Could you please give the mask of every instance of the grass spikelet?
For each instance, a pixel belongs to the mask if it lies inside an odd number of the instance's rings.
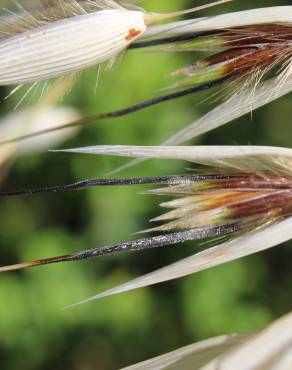
[[[157,23],[163,20],[194,12],[200,9],[227,2],[227,0],[219,1],[209,5],[180,12],[165,14],[148,13],[137,7],[124,5],[112,0],[93,1],[57,0],[50,7],[46,6],[30,12],[19,6],[20,14],[15,13],[6,18],[0,19],[1,24],[0,31],[6,37],[0,38],[0,54],[1,58],[0,75],[0,85],[7,85],[31,83],[82,71],[90,66],[97,65],[111,58],[115,58],[140,36],[144,34],[149,24]]]
[[[221,264],[274,246],[292,238],[292,173],[291,166],[292,150],[283,148],[255,147],[221,147],[179,147],[169,147],[163,158],[183,158],[194,162],[208,164],[209,168],[189,175],[127,179],[99,179],[85,180],[72,184],[50,187],[0,193],[1,197],[32,195],[44,193],[54,193],[96,186],[117,186],[150,184],[165,185],[164,187],[151,190],[151,194],[172,197],[170,201],[162,202],[161,206],[169,210],[151,222],[163,222],[163,224],[145,231],[159,232],[157,236],[80,252],[31,262],[1,267],[0,271],[8,271],[67,261],[75,261],[123,251],[132,251],[178,244],[188,240],[212,240],[223,239],[218,245],[171,265],[88,300],[172,279]],[[160,147],[141,148],[137,147],[96,147],[71,150],[75,152],[84,153],[130,154],[136,156],[146,156],[159,157],[162,152]]]
[[[172,144],[180,144],[204,132],[208,131],[278,98],[291,91],[292,21],[288,11],[291,7],[276,7],[270,8],[257,9],[207,18],[177,22],[157,28],[162,32],[148,31],[141,40],[131,43],[130,48],[143,48],[151,46],[163,46],[164,50],[194,52],[207,49],[212,55],[198,60],[194,54],[194,62],[173,72],[173,76],[183,76],[180,80],[169,86],[172,91],[122,109],[99,114],[76,121],[65,126],[51,129],[62,129],[78,125],[84,126],[102,120],[123,116],[165,102],[225,85],[227,93],[227,100],[196,122],[175,135],[164,143]],[[15,141],[27,139],[26,136],[15,137]],[[34,135],[44,134],[49,131],[40,131]],[[3,140],[0,144],[6,144]]]

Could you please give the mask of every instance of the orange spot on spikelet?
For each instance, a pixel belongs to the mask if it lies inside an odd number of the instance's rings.
[[[138,30],[134,28],[133,28],[131,29],[130,29],[128,34],[125,38],[126,41],[130,41],[132,40],[141,34],[141,30]]]

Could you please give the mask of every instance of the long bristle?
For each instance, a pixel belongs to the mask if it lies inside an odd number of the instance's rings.
[[[139,251],[147,249],[175,245],[186,241],[195,240],[199,240],[214,237],[231,234],[238,230],[237,224],[232,225],[223,225],[218,227],[196,228],[192,230],[155,236],[150,238],[136,240],[131,242],[127,242],[105,247],[82,251],[78,253],[32,261],[32,262],[21,263],[8,266],[4,266],[0,267],[0,272],[5,272],[30,268],[45,265],[73,261],[78,261],[82,260],[119,252],[132,251]]]
[[[0,141],[0,145],[4,145],[9,144],[36,137],[53,132],[70,128],[89,125],[103,120],[125,116],[144,109],[166,102],[178,99],[183,97],[201,92],[207,90],[215,88],[222,85],[226,80],[221,78],[220,79],[191,87],[159,96],[127,107],[122,109],[105,113],[99,114],[93,116],[80,119],[61,126],[54,126],[51,128],[45,130],[41,130],[30,134],[18,136],[8,140]]]

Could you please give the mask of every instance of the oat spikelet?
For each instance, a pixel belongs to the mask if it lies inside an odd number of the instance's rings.
[[[32,195],[44,193],[54,193],[96,186],[109,186],[159,184],[165,186],[150,190],[147,193],[170,198],[160,204],[167,212],[151,221],[163,223],[146,231],[159,232],[155,236],[115,245],[92,249],[72,254],[1,267],[0,271],[8,271],[67,261],[75,261],[123,251],[133,251],[179,244],[186,241],[203,239],[217,241],[219,245],[171,265],[84,301],[82,303],[98,298],[176,278],[221,264],[274,246],[292,238],[292,150],[283,148],[260,147],[169,147],[165,149],[160,147],[140,147],[103,146],[99,147],[66,150],[77,153],[129,155],[139,157],[155,157],[169,159],[183,159],[209,166],[188,175],[127,179],[100,179],[84,180],[73,184],[1,193],[1,197]]]
[[[175,17],[187,13],[191,13],[202,7],[180,12],[161,15],[152,13],[146,13],[143,9],[132,6],[128,6],[113,0],[78,1],[72,0],[54,0],[52,6],[46,6],[35,9],[31,12],[18,5],[21,14],[13,13],[8,16],[0,18],[0,34],[4,37],[0,38],[0,54],[1,58],[0,73],[0,85],[7,85],[31,83],[78,72],[118,56],[121,52],[126,50],[131,43],[145,32],[149,24],[156,23],[161,20]],[[223,0],[209,4],[207,7],[227,2],[228,0]]]

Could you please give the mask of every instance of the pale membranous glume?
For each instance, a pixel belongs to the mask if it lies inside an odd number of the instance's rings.
[[[184,14],[191,13],[203,8],[227,2],[227,0],[218,1],[205,6],[179,12],[166,14],[147,13],[142,9],[137,7],[124,5],[124,3],[112,0],[85,1],[65,0],[53,0],[50,6],[45,6],[26,12],[23,7],[19,6],[21,12],[0,19],[0,53],[1,57],[0,76],[0,85],[7,85],[31,83],[78,72],[91,66],[99,64],[117,56],[146,31],[149,25],[158,23],[162,20],[171,18]]]

